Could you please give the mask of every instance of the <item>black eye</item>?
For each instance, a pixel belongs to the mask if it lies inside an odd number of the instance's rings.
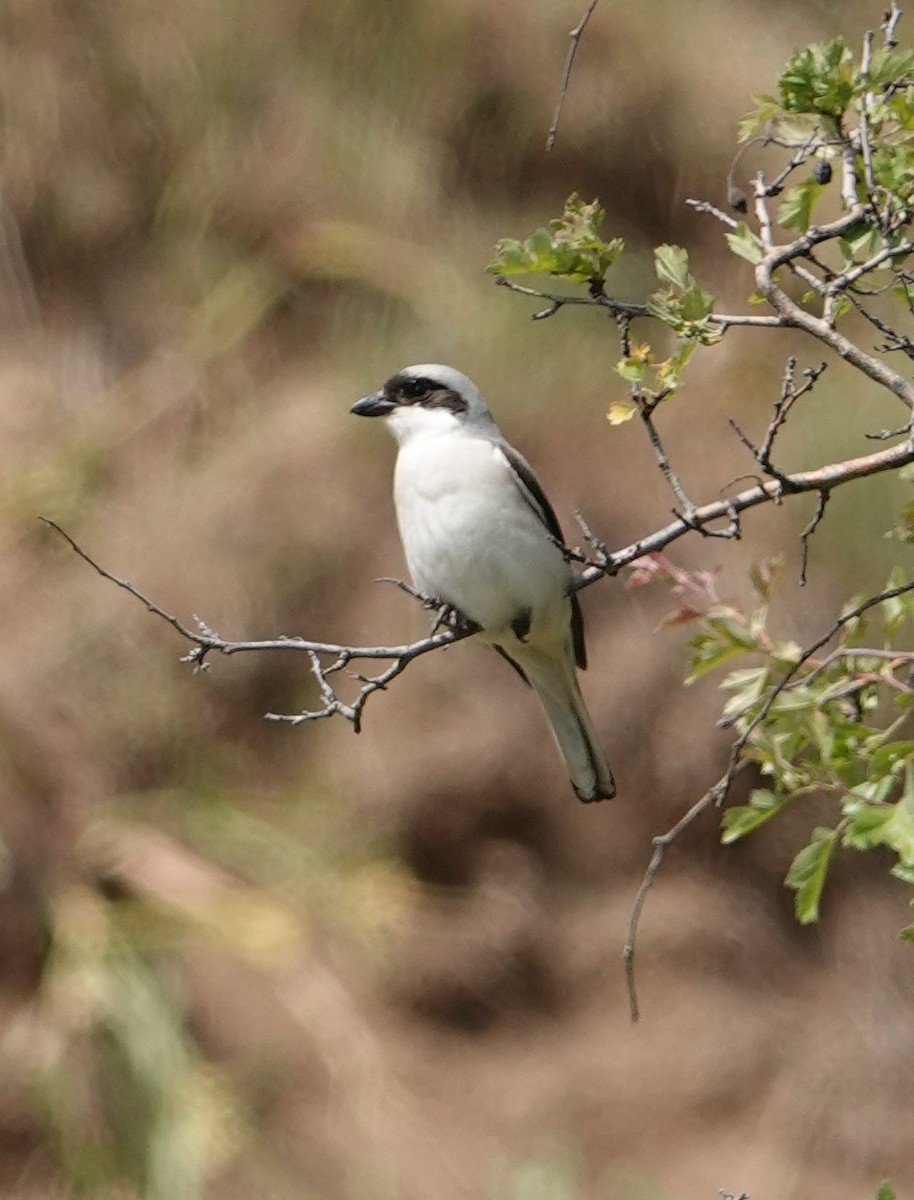
[[[402,392],[404,396],[411,400],[420,400],[432,390],[432,386],[428,380],[423,378],[407,379],[402,384]]]

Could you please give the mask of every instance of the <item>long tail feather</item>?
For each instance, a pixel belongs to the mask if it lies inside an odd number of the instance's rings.
[[[581,801],[588,802],[611,798],[617,793],[612,772],[599,745],[599,739],[584,702],[570,656],[567,664],[550,656],[525,656],[521,664],[541,703],[575,791]]]

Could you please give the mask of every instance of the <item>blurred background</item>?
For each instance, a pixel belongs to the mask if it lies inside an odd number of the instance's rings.
[[[484,271],[497,237],[525,235],[557,214],[570,191],[599,197],[629,249],[612,276],[617,295],[639,300],[651,286],[651,246],[664,240],[688,245],[699,280],[735,310],[752,288],[744,264],[727,256],[719,225],[684,206],[689,195],[723,204],[737,121],[800,44],[879,25],[878,3],[600,3],[581,43],[554,151],[543,152],[568,40],[584,0],[7,0],[0,12],[0,439],[3,563],[0,710],[0,1192],[13,1200],[78,1195],[171,1200],[312,1197],[330,1200],[699,1200],[725,1188],[770,1198],[871,1196],[882,1175],[911,1188],[912,951],[897,943],[907,895],[878,861],[840,861],[819,928],[798,929],[782,881],[790,859],[828,809],[810,805],[746,844],[721,850],[712,814],[674,849],[648,900],[638,946],[642,1023],[630,1025],[620,958],[629,910],[657,835],[719,776],[728,752],[714,679],[682,690],[687,630],[657,631],[670,597],[611,580],[584,592],[591,666],[583,685],[621,786],[617,802],[585,808],[574,800],[534,700],[496,656],[469,642],[421,661],[370,704],[360,738],[341,720],[290,728],[262,720],[315,702],[306,662],[294,654],[237,655],[192,675],[177,635],[75,557],[36,515],[55,518],[97,559],[188,622],[195,613],[227,638],[288,635],[382,645],[422,635],[425,614],[376,576],[404,574],[391,504],[392,441],[348,407],[407,362],[450,361],[479,382],[508,437],[530,457],[568,530],[577,505],[612,548],[665,524],[671,504],[639,428],[609,426],[606,407],[622,394],[613,329],[595,312],[571,309],[531,324],[536,305],[496,287]],[[797,588],[798,533],[812,512],[805,502],[748,518],[743,543],[678,542],[675,561],[719,569],[722,593],[745,598],[747,564],[781,547],[787,556],[778,620],[785,635],[811,640],[847,594],[878,589],[901,550],[882,538],[898,507],[897,485],[876,480],[841,489],[812,545],[809,586]],[[694,360],[685,390],[662,416],[669,451],[697,502],[751,468],[726,419],[763,429],[790,350],[813,366],[816,349],[739,330]],[[786,468],[864,451],[861,432],[895,424],[892,407],[835,367],[782,439]]]

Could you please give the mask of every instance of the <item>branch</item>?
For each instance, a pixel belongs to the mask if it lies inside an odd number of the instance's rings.
[[[567,92],[571,72],[581,36],[599,0],[591,0],[578,25],[569,32],[570,42],[564,65],[559,94],[551,124],[547,135],[546,148],[547,152],[552,150],[555,143],[558,125]]]
[[[129,582],[102,566],[56,522],[43,516],[41,520],[66,541],[73,551],[100,575],[138,600],[147,610],[167,623],[193,648],[182,659],[198,670],[204,668],[211,653],[230,655],[248,652],[290,651],[308,654],[323,702],[321,709],[291,715],[269,714],[269,719],[297,724],[341,714],[359,732],[365,705],[370,696],[383,689],[416,659],[472,636],[478,630],[471,624],[451,614],[449,626],[415,642],[392,646],[350,646],[295,637],[235,641],[223,638],[197,617],[195,629],[170,613]],[[595,552],[585,569],[574,577],[571,587],[574,592],[618,571],[641,556],[659,551],[691,531],[707,535],[738,536],[738,514],[762,504],[779,501],[784,495],[811,492],[819,496],[850,481],[893,470],[914,461],[914,443],[910,440],[868,455],[757,483],[737,494],[676,515],[672,522],[611,554],[587,529],[586,535]],[[369,676],[351,672],[348,677],[361,685],[356,700],[350,703],[340,697],[328,678],[361,661],[388,663],[385,669]],[[712,527],[723,519],[729,523],[727,533]]]
[[[808,312],[790,298],[775,282],[775,274],[779,268],[807,255],[816,245],[843,236],[864,217],[865,206],[858,202],[842,217],[823,226],[813,227],[789,244],[779,246],[771,244],[770,221],[764,201],[763,184],[757,184],[756,211],[767,252],[755,269],[756,287],[786,324],[802,330],[826,345],[844,360],[901,400],[909,410],[914,411],[914,384],[841,334],[825,319]]]
[[[607,309],[612,317],[646,318],[651,316],[648,306],[644,304],[622,301],[604,293],[581,295],[567,295],[554,293],[520,284],[505,276],[495,276],[495,284],[522,295],[547,301],[547,307],[534,313],[531,320],[540,320],[549,318],[566,306],[601,307]],[[766,328],[785,328],[789,324],[783,317],[757,314],[714,314],[709,318],[724,331],[733,327]]]
[[[194,630],[152,600],[127,580],[116,575],[101,565],[87,552],[57,522],[45,517],[38,519],[62,537],[76,554],[99,574],[141,602],[146,609],[163,620],[194,647],[181,661],[191,663],[195,671],[207,667],[206,656],[212,652],[228,655],[247,652],[294,651],[307,653],[324,702],[323,708],[290,716],[268,713],[266,719],[297,724],[338,714],[351,722],[356,732],[360,732],[362,712],[369,696],[378,690],[382,690],[416,658],[455,643],[477,632],[476,626],[464,621],[453,621],[448,628],[415,642],[397,646],[349,646],[284,636],[274,639],[231,641],[223,638],[197,617]],[[354,704],[347,704],[337,696],[326,678],[361,660],[390,662],[390,666],[374,676],[351,675],[363,685]],[[415,595],[414,591],[403,584],[405,589]]]
[[[628,995],[631,1021],[636,1024],[640,1018],[635,969],[636,940],[643,908],[648,893],[670,847],[696,819],[716,803],[715,797],[726,776],[724,776],[695,803],[667,832],[652,839],[653,853],[638,890],[630,914],[622,957]],[[734,775],[748,765],[748,760],[743,760],[733,771]]]
[[[856,479],[894,470],[914,461],[914,442],[909,440],[894,447],[873,454],[826,465],[815,470],[784,475],[779,479],[762,481],[730,498],[718,500],[695,509],[687,522],[681,515],[662,528],[611,554],[606,568],[590,567],[575,579],[573,586],[575,590],[593,583],[604,574],[614,575],[622,568],[643,555],[661,550],[690,530],[703,527],[768,502],[778,502],[785,494],[820,493],[824,489],[830,490]]]

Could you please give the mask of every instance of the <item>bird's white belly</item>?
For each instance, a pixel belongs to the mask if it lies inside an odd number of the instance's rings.
[[[551,540],[545,526],[516,485],[504,457],[494,444],[481,438],[420,438],[401,448],[395,473],[395,496],[401,540],[416,588],[455,607],[492,635],[507,629],[525,612],[534,626],[543,621],[552,624],[560,612],[565,615],[570,571],[558,547]]]

